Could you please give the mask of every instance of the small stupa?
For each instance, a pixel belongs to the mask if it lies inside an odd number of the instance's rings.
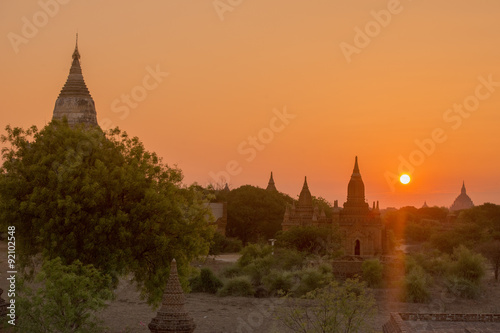
[[[174,258],[171,263],[170,273],[164,293],[161,307],[157,313],[156,317],[152,319],[148,327],[152,333],[191,333],[195,330],[196,326],[192,318],[184,308],[185,301],[185,297],[179,280],[176,262]]]

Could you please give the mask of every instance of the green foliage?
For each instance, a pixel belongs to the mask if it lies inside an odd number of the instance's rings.
[[[244,267],[248,265],[254,261],[259,258],[263,258],[272,254],[272,247],[268,245],[256,244],[250,244],[244,248],[241,252],[241,256],[238,260],[239,267]]]
[[[244,244],[261,240],[267,241],[267,240],[275,237],[276,232],[280,230],[287,202],[292,202],[291,198],[283,194],[273,191],[269,191],[249,185],[245,185],[231,191],[227,195],[228,208],[227,209],[228,214],[227,235],[242,240]]]
[[[279,270],[271,270],[271,272],[263,278],[263,284],[267,291],[272,295],[281,295],[289,293],[293,286],[294,286],[295,280],[294,276],[291,272]]]
[[[305,258],[305,254],[301,252],[291,249],[278,248],[273,252],[275,252],[274,257],[274,267],[276,268],[278,267],[283,270],[292,271],[301,269]]]
[[[98,128],[69,127],[67,123],[54,121],[39,132],[35,127],[25,130],[7,126],[5,135],[0,136],[3,143],[11,146],[2,149],[3,164],[0,170],[0,225],[5,229],[7,225],[15,225],[18,247],[19,264],[30,269],[31,258],[40,253],[46,261],[60,256],[65,265],[79,259],[83,264],[91,264],[102,272],[110,274],[115,282],[120,275],[130,272],[150,303],[158,304],[161,299],[171,259],[176,257],[182,277],[191,260],[200,255],[206,255],[213,232],[207,221],[208,212],[203,194],[197,191],[195,187],[186,188],[181,185],[182,175],[180,170],[165,165],[157,155],[147,151],[137,137],[132,138],[117,128],[104,133]]]
[[[479,296],[481,291],[480,286],[476,283],[469,280],[465,278],[451,275],[447,278],[445,282],[448,291],[452,293],[453,295],[469,299],[474,299]]]
[[[333,269],[331,263],[323,263],[318,266],[318,270],[323,274],[331,274],[333,277]]]
[[[440,221],[422,219],[417,222],[410,222],[406,225],[405,234],[405,239],[410,242],[421,243],[430,240],[431,236],[439,230],[440,226]]]
[[[432,246],[444,252],[451,253],[458,247],[462,245],[470,249],[475,249],[482,253],[490,262],[494,268],[495,279],[498,279],[500,267],[500,205],[486,203],[486,204],[461,211],[454,225],[452,230],[437,234],[432,235],[431,240]]]
[[[223,253],[233,253],[240,252],[243,247],[241,240],[233,238],[228,238],[224,236],[218,232],[215,232],[212,241],[210,245],[209,254],[212,255],[217,255]]]
[[[320,212],[323,210],[325,213],[326,217],[330,218],[333,214],[333,208],[331,204],[327,200],[322,197],[318,197],[312,196],[313,206],[317,206]]]
[[[193,292],[202,292],[215,294],[223,285],[223,284],[214,274],[209,268],[201,268],[200,274],[190,280],[190,287]]]
[[[441,225],[445,222],[448,213],[448,209],[441,207],[424,207],[419,209],[410,206],[408,207],[403,207],[398,210],[389,212],[385,215],[384,219],[387,230],[391,231],[397,240],[405,239],[406,242],[415,242],[420,243],[428,240],[440,230]]]
[[[438,277],[442,277],[450,273],[453,264],[450,256],[445,253],[444,254],[436,250],[430,252],[418,253],[410,255],[412,259],[419,265],[428,273],[433,276]]]
[[[309,268],[303,269],[305,258],[305,254],[294,250],[281,248],[276,250],[273,256],[271,246],[258,244],[250,244],[242,250],[242,255],[236,265],[230,266],[223,271],[222,276],[232,279],[236,277],[242,277],[249,281],[256,290],[262,289],[267,294],[276,295],[290,293],[296,296],[300,296],[329,284],[333,277],[331,264],[327,263],[320,264],[315,268]],[[219,294],[225,295],[224,291]]]
[[[19,317],[16,328],[19,332],[43,333],[52,332],[64,333],[68,332],[89,333],[98,332],[104,329],[101,322],[96,318],[96,313],[105,307],[105,301],[111,299],[113,295],[111,289],[111,279],[109,275],[102,274],[91,265],[84,266],[81,262],[76,261],[70,265],[64,266],[60,257],[46,262],[35,278],[35,282],[42,285],[36,290],[28,286],[25,281],[20,281],[18,285],[19,291],[16,301],[17,313]]]
[[[500,240],[491,240],[479,246],[479,250],[490,262],[493,266],[495,279],[496,280],[498,281],[499,277],[500,265]]]
[[[422,220],[431,220],[445,222],[447,218],[447,216],[449,212],[447,208],[434,206],[435,207],[423,207],[417,210],[417,216]]]
[[[235,277],[225,282],[224,286],[219,291],[218,296],[254,296],[255,292],[253,285],[248,277],[241,276],[239,277]]]
[[[365,260],[362,264],[362,276],[364,281],[366,281],[369,287],[379,287],[382,282],[383,266],[381,262],[377,259],[371,259]]]
[[[497,205],[489,203],[482,204],[484,205],[474,207],[470,209],[462,211],[459,216],[457,222],[458,227],[459,230],[467,231],[466,227],[469,226],[470,233],[462,235],[465,239],[475,243],[490,239],[500,239],[500,205]]]
[[[423,303],[430,301],[429,278],[422,267],[417,264],[411,264],[410,269],[404,280],[404,298],[406,302]]]
[[[431,244],[440,250],[451,254],[456,247],[463,245],[471,249],[479,247],[483,244],[497,240],[500,240],[500,206],[489,203],[483,205],[474,207],[470,209],[461,211],[451,230],[438,234],[433,234],[431,238]]]
[[[456,231],[450,230],[448,231],[444,231],[437,233],[433,233],[430,238],[430,243],[433,248],[446,253],[452,253],[454,247],[458,246],[461,242],[461,236],[456,233]]]
[[[275,259],[272,255],[268,255],[262,258],[257,258],[243,268],[243,273],[248,276],[249,276],[252,282],[256,286],[262,284],[262,279],[269,274],[271,270],[275,265]]]
[[[322,255],[331,254],[334,250],[339,248],[340,240],[339,234],[336,229],[321,228],[310,226],[306,226],[302,227],[294,227],[289,230],[278,233],[276,237],[277,241],[276,245],[278,246],[312,254]]]
[[[484,257],[477,253],[474,253],[465,247],[461,246],[454,250],[454,254],[453,255],[456,260],[452,268],[453,274],[458,277],[469,281],[475,284],[479,285],[481,281],[485,274],[486,269],[485,266],[485,261]]]
[[[329,284],[333,279],[333,275],[324,271],[323,269],[319,268],[307,268],[302,270],[295,273],[296,278],[295,285],[293,288],[292,293],[295,296],[302,296],[310,292],[312,292]]]
[[[340,285],[334,281],[324,288],[316,290],[307,294],[306,299],[315,301],[313,302],[304,302],[304,300],[294,299],[289,299],[290,306],[283,306],[278,309],[276,319],[283,325],[279,332],[327,333],[345,332],[346,333],[364,333],[375,332],[371,324],[371,320],[375,314],[376,306],[374,297],[366,288],[365,284],[355,280],[346,280],[344,284]]]
[[[231,264],[233,265],[226,266],[223,270],[221,274],[223,277],[228,278],[232,278],[238,276],[240,276],[242,273],[242,268],[237,264]]]
[[[456,248],[452,256],[435,251],[415,254],[407,257],[406,267],[408,274],[405,281],[406,292],[409,297],[409,301],[419,302],[427,300],[427,293],[429,277],[426,273],[431,275],[439,282],[443,282],[448,291],[454,295],[466,298],[475,298],[480,294],[481,288],[481,282],[485,272],[485,259],[481,255],[470,250],[463,246]]]

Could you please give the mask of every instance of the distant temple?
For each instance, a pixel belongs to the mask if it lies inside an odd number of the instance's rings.
[[[266,190],[272,191],[276,191],[277,193],[277,187],[276,189],[275,183],[273,177],[273,173],[271,172],[270,178]]]
[[[286,208],[282,228],[285,231],[298,226],[311,226],[331,228],[338,226],[341,237],[342,247],[346,255],[363,256],[374,256],[385,252],[385,229],[382,223],[380,216],[379,204],[374,202],[371,210],[365,199],[365,190],[359,169],[357,157],[356,156],[353,172],[349,181],[347,199],[342,208],[338,207],[338,201],[334,201],[333,214],[331,218],[327,217],[324,211],[313,205],[312,196],[309,190],[306,178],[297,203]]]
[[[451,211],[455,211],[472,208],[474,205],[470,197],[467,195],[465,185],[463,181],[461,192],[461,193],[455,200],[453,204],[451,205],[450,210]]]
[[[80,64],[80,55],[78,49],[78,34],[77,36],[76,45],[72,57],[73,60],[67,80],[60,93],[56,101],[53,113],[53,120],[61,120],[66,117],[69,125],[74,126],[78,124],[83,124],[89,126],[98,126],[95,105],[88,89],[84,81]]]

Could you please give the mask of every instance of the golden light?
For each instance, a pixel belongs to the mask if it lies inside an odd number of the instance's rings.
[[[410,181],[411,180],[409,175],[405,174],[403,174],[402,176],[401,174],[400,181],[403,184],[408,184]]]

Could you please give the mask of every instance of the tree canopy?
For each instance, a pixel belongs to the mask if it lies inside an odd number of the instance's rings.
[[[488,258],[493,266],[495,274],[495,278],[498,279],[500,267],[500,205],[496,205],[491,203],[485,203],[485,204],[461,211],[451,230],[441,233],[433,235],[431,239],[432,245],[442,251],[450,253],[459,245],[463,245],[471,249],[475,249],[480,252],[487,258]]]
[[[77,259],[86,265],[90,264],[115,278],[126,273],[131,273],[150,303],[158,303],[161,297],[170,261],[175,257],[182,273],[193,258],[207,253],[213,231],[208,222],[209,213],[203,195],[193,187],[182,186],[182,171],[164,164],[156,154],[148,152],[137,137],[132,138],[117,128],[104,133],[100,128],[71,127],[65,122],[53,122],[39,131],[35,126],[28,129],[6,127],[6,134],[1,136],[1,141],[8,146],[2,149],[3,164],[0,170],[0,224],[5,231],[8,226],[15,226],[18,253],[23,267],[30,267],[31,259],[40,252],[45,260],[61,257],[63,264],[69,265]]]
[[[245,185],[233,190],[227,194],[228,208],[228,214],[227,235],[233,237],[237,237],[245,243],[250,242],[256,242],[259,240],[267,240],[274,237],[276,232],[280,230],[287,202],[292,202],[291,198],[283,194],[273,191],[269,191],[249,185]]]
[[[441,207],[428,207],[416,208],[408,205],[397,210],[387,212],[384,217],[385,224],[388,230],[392,230],[397,239],[403,239],[407,242],[421,242],[428,241],[433,233],[437,232],[445,222],[448,213],[448,209]]]
[[[280,231],[276,236],[277,242],[277,246],[293,249],[302,252],[307,252],[307,253],[320,255],[333,254],[340,249],[340,235],[337,227],[329,228],[310,226],[298,226],[286,231]]]

